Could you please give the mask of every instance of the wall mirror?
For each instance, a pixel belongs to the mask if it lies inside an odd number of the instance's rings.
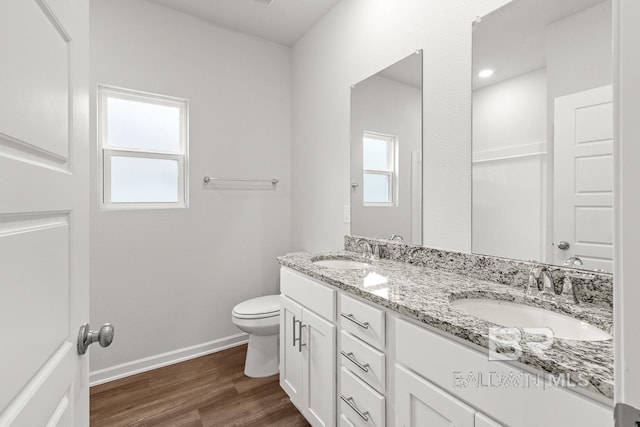
[[[351,153],[351,234],[389,239],[393,236],[408,243],[422,244],[422,51],[418,51],[353,86],[351,92],[351,133],[350,137]]]
[[[515,0],[474,23],[473,35],[473,154],[472,249],[474,253],[613,272],[613,138],[611,1],[591,0]]]

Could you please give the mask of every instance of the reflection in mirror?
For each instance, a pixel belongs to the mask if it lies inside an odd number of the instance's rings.
[[[613,199],[613,142],[611,1],[593,0],[515,0],[475,23],[473,33],[473,219],[472,249],[475,253],[585,268],[612,271]]]
[[[422,51],[419,51],[353,86],[351,93],[351,234],[363,236],[402,240],[409,243],[421,244],[422,234]]]

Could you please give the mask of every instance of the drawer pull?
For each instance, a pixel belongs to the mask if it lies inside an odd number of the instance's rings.
[[[361,322],[354,317],[353,314],[347,314],[341,313],[341,316],[346,319],[354,323],[360,327],[364,329],[368,329],[369,327],[369,322]]]
[[[352,352],[347,353],[341,350],[341,354],[354,364],[363,371],[365,372],[369,372],[369,369],[368,369],[370,365],[367,363],[363,365],[356,359]]]
[[[306,344],[302,343],[302,328],[304,328],[307,326],[302,324],[302,321],[299,321],[299,330],[298,347],[298,351],[301,352],[302,352],[302,347],[306,346]]]
[[[296,318],[294,315],[293,319],[292,326],[293,344],[292,342],[293,347],[296,347],[296,342],[298,345],[298,351],[301,352],[302,347],[306,344],[302,344],[302,329],[304,326],[300,320],[296,320]],[[296,338],[296,326],[297,322],[299,325],[298,331],[298,335]]]
[[[292,321],[292,333],[293,341],[292,346],[295,347],[296,345],[297,338],[296,337],[296,325],[297,321],[295,316],[293,316]]]
[[[368,411],[362,412],[359,410],[355,404],[354,399],[351,397],[348,398],[341,394],[340,397],[344,402],[362,418],[365,422],[369,422],[369,416],[368,418],[369,413]]]

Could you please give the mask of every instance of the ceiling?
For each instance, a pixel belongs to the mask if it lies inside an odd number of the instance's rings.
[[[475,24],[473,32],[473,49],[474,89],[478,89],[546,66],[546,37],[548,25],[552,23],[603,2],[602,0],[519,0],[510,3],[494,12],[482,18],[480,23]],[[486,79],[480,79],[477,75],[478,71],[486,68],[492,69],[496,71],[493,77]]]
[[[160,5],[191,15],[220,26],[259,37],[290,47],[340,0],[274,0],[270,6],[255,0],[146,0],[152,3]]]

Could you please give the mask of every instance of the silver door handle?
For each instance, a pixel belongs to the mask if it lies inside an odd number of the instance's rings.
[[[352,352],[347,353],[341,350],[341,354],[354,364],[363,371],[365,372],[369,372],[369,369],[368,369],[370,365],[367,363],[363,365],[356,359]]]
[[[300,338],[296,338],[296,323],[300,322],[301,324],[301,321],[296,320],[296,318],[297,317],[293,316],[292,323],[292,333],[293,339],[292,346],[295,347],[298,340],[300,340]]]
[[[353,397],[348,398],[341,394],[340,398],[366,422],[370,421],[369,420],[369,416],[368,418],[369,412],[367,411],[363,412],[359,410],[355,404]]]
[[[566,241],[559,241],[557,245],[558,249],[563,250],[568,250],[570,247],[570,243]]]
[[[300,321],[299,324],[299,328],[298,335],[299,333],[298,344],[298,350],[301,354],[302,350],[302,347],[306,346],[306,344],[302,343],[302,328],[304,328],[307,326],[302,324],[302,321]]]
[[[354,314],[349,314],[341,313],[341,316],[346,319],[354,323],[360,327],[364,329],[368,329],[369,327],[369,323],[367,322],[361,322],[356,319],[353,315]]]
[[[300,352],[302,351],[302,347],[306,345],[302,343],[302,328],[306,326],[302,324],[302,321],[296,320],[295,315],[293,318],[293,344],[292,342],[293,347],[295,347],[297,342],[298,346],[298,351]],[[296,337],[296,323],[298,323],[298,337]]]
[[[114,336],[114,327],[109,323],[104,324],[99,331],[91,331],[89,323],[85,323],[80,328],[77,343],[77,351],[79,355],[85,354],[88,346],[97,341],[101,347],[107,347],[112,343]]]

